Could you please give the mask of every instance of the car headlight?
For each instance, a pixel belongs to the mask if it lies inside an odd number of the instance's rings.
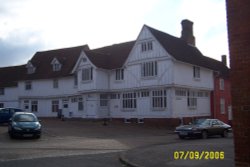
[[[22,129],[16,126],[14,126],[12,127],[16,130],[22,130]]]
[[[41,125],[39,123],[35,129],[36,130],[40,130],[41,129]]]

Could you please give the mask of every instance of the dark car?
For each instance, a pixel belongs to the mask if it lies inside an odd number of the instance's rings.
[[[40,138],[41,134],[41,125],[37,118],[33,113],[23,112],[18,112],[14,114],[10,120],[8,128],[8,131],[9,135],[11,138],[16,137],[31,137]]]
[[[14,113],[19,112],[23,112],[23,111],[22,109],[14,108],[0,108],[0,123],[8,123],[10,118],[11,118]]]
[[[216,135],[220,135],[223,137],[227,137],[229,132],[233,131],[232,130],[231,126],[217,119],[197,119],[193,124],[185,125],[183,125],[176,127],[175,131],[181,139],[185,138],[186,137],[199,137],[206,138],[209,136]]]

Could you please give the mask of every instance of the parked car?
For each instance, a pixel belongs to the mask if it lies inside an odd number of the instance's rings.
[[[19,112],[23,112],[23,111],[22,109],[14,108],[0,108],[0,123],[8,123],[10,118],[11,118],[14,113]]]
[[[11,138],[16,137],[33,137],[40,138],[41,134],[41,125],[35,114],[26,112],[18,112],[14,114],[10,120],[8,128],[8,131],[9,135]]]
[[[217,119],[197,119],[193,124],[185,125],[183,125],[176,127],[175,131],[178,135],[180,139],[182,139],[186,137],[197,137],[206,138],[209,136],[216,135],[220,135],[223,137],[227,137],[229,132],[233,131],[232,130],[231,126]]]

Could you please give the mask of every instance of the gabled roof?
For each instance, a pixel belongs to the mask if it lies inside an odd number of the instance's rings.
[[[23,79],[27,80],[40,79],[47,79],[51,78],[64,77],[70,75],[71,75],[71,71],[78,59],[81,53],[85,48],[86,50],[87,45],[82,45],[84,46],[79,46],[75,47],[52,50],[47,51],[37,52],[30,61],[36,69],[35,73],[31,74],[27,74]],[[51,63],[53,59],[57,59],[60,63],[62,67],[60,71],[53,71],[53,69]]]
[[[104,47],[91,50],[87,51],[85,51],[86,54],[90,60],[96,67],[106,69],[114,69],[121,68],[126,60],[131,50],[134,45],[135,41],[129,41],[131,42],[127,42]]]
[[[228,77],[229,73],[229,70],[227,66],[226,66],[221,62],[211,58],[205,56],[194,46],[190,45],[185,41],[181,39],[168,34],[145,25],[154,36],[160,43],[169,54],[173,56],[176,60],[187,63],[207,68],[215,71],[219,71],[222,76]]]
[[[0,68],[0,87],[13,87],[17,86],[18,82],[18,80],[21,80],[24,76],[24,75],[26,72],[26,65],[19,65],[21,66],[16,66],[6,67]]]

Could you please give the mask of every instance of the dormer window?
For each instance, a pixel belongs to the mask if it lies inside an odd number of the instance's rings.
[[[36,68],[35,68],[31,62],[29,61],[26,66],[27,70],[28,75],[29,74],[31,74],[35,73]]]
[[[55,58],[54,58],[51,63],[53,70],[54,71],[60,71],[62,66],[60,62]]]

